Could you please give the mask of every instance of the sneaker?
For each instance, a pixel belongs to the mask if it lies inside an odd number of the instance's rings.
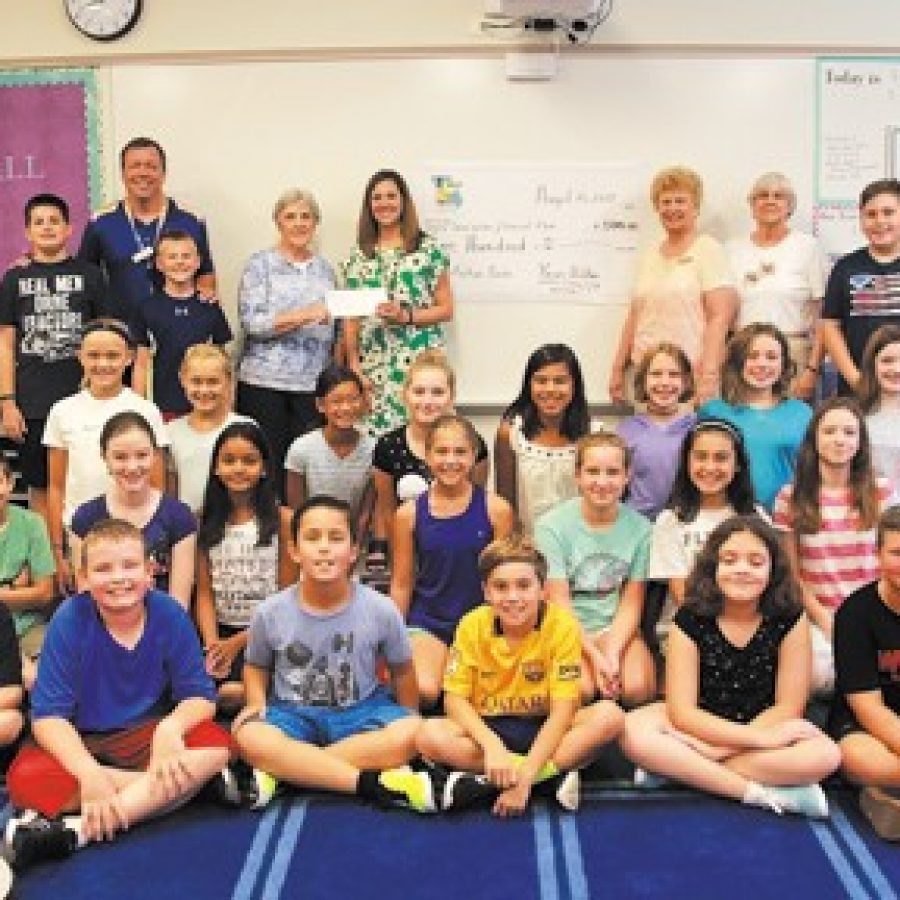
[[[34,811],[29,811],[21,816],[10,818],[5,830],[5,842],[8,858],[12,864],[21,869],[45,860],[66,858],[72,854],[78,845],[78,837],[75,831],[67,827],[62,820],[56,819],[51,820]]]
[[[450,773],[446,780],[442,794],[441,803],[441,808],[446,811],[460,811],[476,807],[490,806],[496,799],[499,793],[498,788],[483,776],[471,772],[455,771]]]
[[[12,889],[13,881],[13,876],[12,871],[6,861],[0,858],[0,900],[9,897]]]
[[[859,797],[859,805],[861,810],[878,836],[887,841],[900,841],[900,793],[893,789],[881,787],[867,787],[862,790]]]
[[[578,770],[573,770],[561,774],[550,780],[556,783],[555,797],[558,804],[565,810],[572,812],[579,810],[581,796],[580,787],[580,774]]]
[[[431,813],[437,810],[435,790],[430,771],[414,771],[405,765],[405,767],[381,772],[378,779],[379,785],[386,789],[380,802],[387,807],[400,807],[423,813]]]
[[[241,793],[236,774],[229,765],[227,766],[209,780],[200,792],[199,797],[222,806],[234,808],[243,806]]]
[[[243,779],[239,789],[241,797],[240,805],[250,809],[258,810],[266,807],[279,792],[280,784],[276,778],[270,774],[259,769],[253,768],[247,777]]]
[[[633,780],[634,786],[643,789],[651,790],[661,788],[672,783],[665,777],[636,766],[634,771]]]
[[[782,813],[789,813],[822,819],[828,817],[828,803],[825,793],[818,784],[800,786],[782,787],[766,787],[766,792],[772,800],[776,811]]]

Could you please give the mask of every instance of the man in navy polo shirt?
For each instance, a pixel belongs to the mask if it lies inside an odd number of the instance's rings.
[[[114,315],[128,323],[139,305],[162,286],[154,264],[155,245],[162,231],[175,229],[186,232],[194,238],[201,257],[197,280],[198,293],[207,299],[215,296],[216,284],[205,223],[191,213],[178,207],[164,192],[166,165],[165,152],[159,143],[147,137],[136,137],[122,148],[120,159],[125,198],[119,203],[96,214],[85,229],[78,257],[100,266],[105,271],[114,303]]]

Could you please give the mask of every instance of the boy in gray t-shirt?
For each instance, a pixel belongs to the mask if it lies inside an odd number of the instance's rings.
[[[244,672],[246,706],[234,722],[233,733],[244,756],[257,770],[257,786],[261,805],[270,799],[279,780],[302,786],[356,795],[379,805],[431,812],[437,808],[430,774],[399,769],[414,755],[417,733],[421,723],[417,715],[418,697],[410,647],[401,616],[389,599],[349,578],[357,553],[351,511],[345,502],[321,495],[309,499],[293,516],[295,544],[291,552],[302,573],[299,583],[267,599],[257,608],[250,626]],[[377,680],[377,667],[384,658],[391,675],[393,694]]]

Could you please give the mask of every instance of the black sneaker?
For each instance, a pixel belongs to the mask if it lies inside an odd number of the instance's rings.
[[[45,860],[66,858],[72,854],[78,845],[78,837],[75,831],[66,827],[61,819],[48,819],[35,811],[29,811],[21,816],[11,818],[7,824],[5,832],[5,843],[9,861],[17,868],[21,869]]]
[[[479,807],[489,806],[495,801],[499,793],[499,789],[483,776],[468,772],[454,771],[447,777],[442,794],[441,808],[446,811],[459,811]]]
[[[198,793],[198,798],[221,806],[233,808],[240,807],[242,803],[241,796],[236,775],[230,766],[226,766],[208,781]]]

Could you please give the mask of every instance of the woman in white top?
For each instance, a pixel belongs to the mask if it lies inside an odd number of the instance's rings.
[[[756,180],[747,197],[755,225],[749,236],[730,243],[727,247],[731,268],[736,280],[740,303],[737,318],[737,329],[754,322],[768,322],[779,328],[788,338],[797,376],[792,387],[793,395],[805,400],[812,396],[823,349],[816,337],[816,327],[825,286],[826,264],[823,254],[814,236],[790,229],[789,220],[796,206],[796,197],[790,181],[780,172],[767,172]]]
[[[652,201],[665,232],[663,242],[644,251],[639,263],[630,308],[622,329],[608,384],[610,398],[617,403],[626,399],[624,372],[630,364],[636,366],[648,348],[662,341],[669,341],[681,347],[692,364],[698,405],[717,394],[719,372],[728,331],[733,321],[737,302],[724,250],[713,237],[698,233],[697,224],[703,189],[701,178],[690,169],[678,166],[661,170],[654,179],[651,188]]]

